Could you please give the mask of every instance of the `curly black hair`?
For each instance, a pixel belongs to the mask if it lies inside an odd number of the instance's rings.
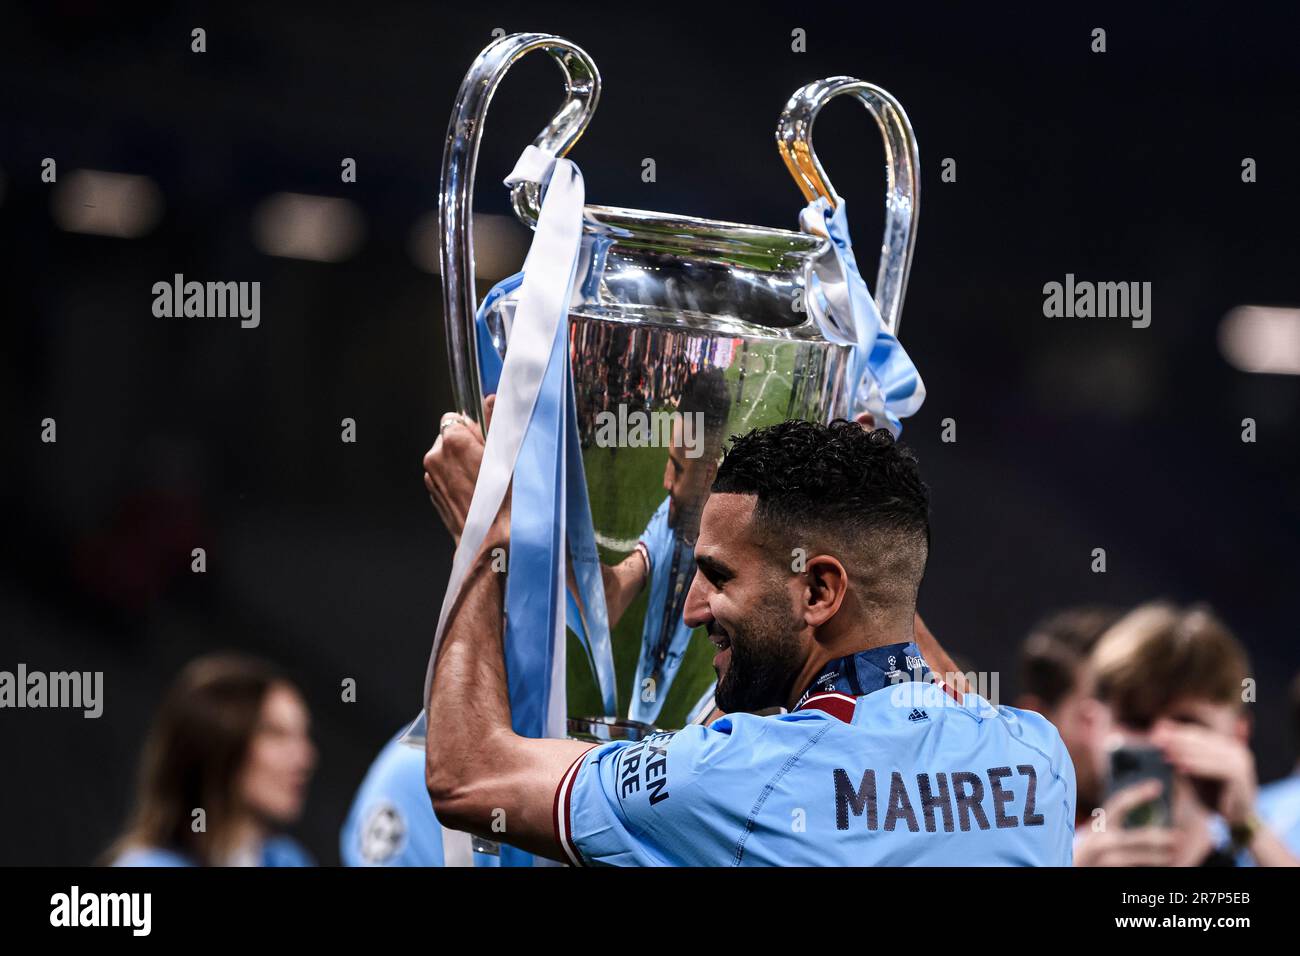
[[[832,543],[849,558],[856,558],[857,569],[888,564],[892,574],[915,579],[906,583],[914,595],[923,573],[930,541],[928,488],[922,481],[916,456],[884,429],[869,431],[855,422],[840,420],[825,424],[801,420],[791,420],[752,430],[733,439],[717,471],[711,491],[756,496],[755,522],[767,533],[789,542]]]

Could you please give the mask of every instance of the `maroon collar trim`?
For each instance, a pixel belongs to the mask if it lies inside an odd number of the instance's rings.
[[[856,698],[837,692],[826,692],[809,697],[797,710],[813,709],[820,710],[846,723],[851,723],[856,709]]]

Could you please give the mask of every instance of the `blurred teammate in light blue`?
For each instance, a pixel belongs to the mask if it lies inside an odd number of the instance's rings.
[[[442,830],[433,810],[425,783],[425,755],[423,749],[400,743],[401,732],[388,742],[373,762],[355,798],[340,837],[341,861],[347,866],[439,867],[444,865]],[[498,853],[474,852],[474,866],[497,866],[501,860]]]
[[[137,797],[130,822],[107,856],[114,866],[249,866],[292,867],[313,865],[308,853],[281,830],[299,819],[316,760],[307,707],[294,685],[265,662],[237,656],[210,656],[193,661],[184,669],[164,699],[145,746]]]
[[[703,511],[693,553],[696,569],[684,607],[685,625],[705,628],[716,648],[717,705],[728,716],[633,744],[521,739],[511,731],[501,643],[502,576],[491,571],[490,549],[508,545],[509,508],[497,516],[439,651],[430,702],[427,775],[434,808],[448,825],[490,836],[492,820],[503,812],[511,844],[577,864],[654,865],[1069,865],[1075,801],[1073,767],[1055,729],[1039,715],[991,705],[973,693],[964,696],[933,678],[916,644],[915,601],[929,550],[928,497],[913,456],[884,431],[869,432],[853,423],[785,422],[736,439],[719,468]],[[453,421],[426,457],[426,470],[440,476],[431,491],[476,473],[474,433]]]

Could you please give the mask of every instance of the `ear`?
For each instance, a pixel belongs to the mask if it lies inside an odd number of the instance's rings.
[[[830,620],[839,610],[847,594],[849,582],[848,574],[842,563],[835,556],[822,554],[807,559],[803,576],[805,586],[802,611],[805,623],[814,627],[818,627]]]

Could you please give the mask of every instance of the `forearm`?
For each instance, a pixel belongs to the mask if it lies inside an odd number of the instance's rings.
[[[613,566],[602,565],[601,569],[609,623],[611,628],[615,627],[642,587],[647,577],[646,560],[639,550],[634,552],[617,565]]]
[[[502,638],[502,609],[505,575],[492,569],[492,550],[505,544],[490,537],[468,574],[459,600],[450,617],[436,663],[427,710],[428,731],[426,737],[427,780],[434,802],[453,799],[468,785],[475,763],[482,764],[495,741],[512,733]]]
[[[1249,852],[1259,866],[1284,866],[1291,867],[1300,866],[1300,862],[1287,847],[1267,825],[1262,825],[1250,843]]]
[[[507,842],[523,850],[561,859],[562,854],[553,834],[553,799],[562,777],[576,759],[593,745],[579,741],[522,738],[512,730],[504,651],[502,606],[505,575],[492,569],[492,548],[503,547],[507,537],[499,533],[492,535],[466,580],[460,601],[452,613],[437,661],[429,700],[426,745],[426,781],[435,813],[444,826]]]

